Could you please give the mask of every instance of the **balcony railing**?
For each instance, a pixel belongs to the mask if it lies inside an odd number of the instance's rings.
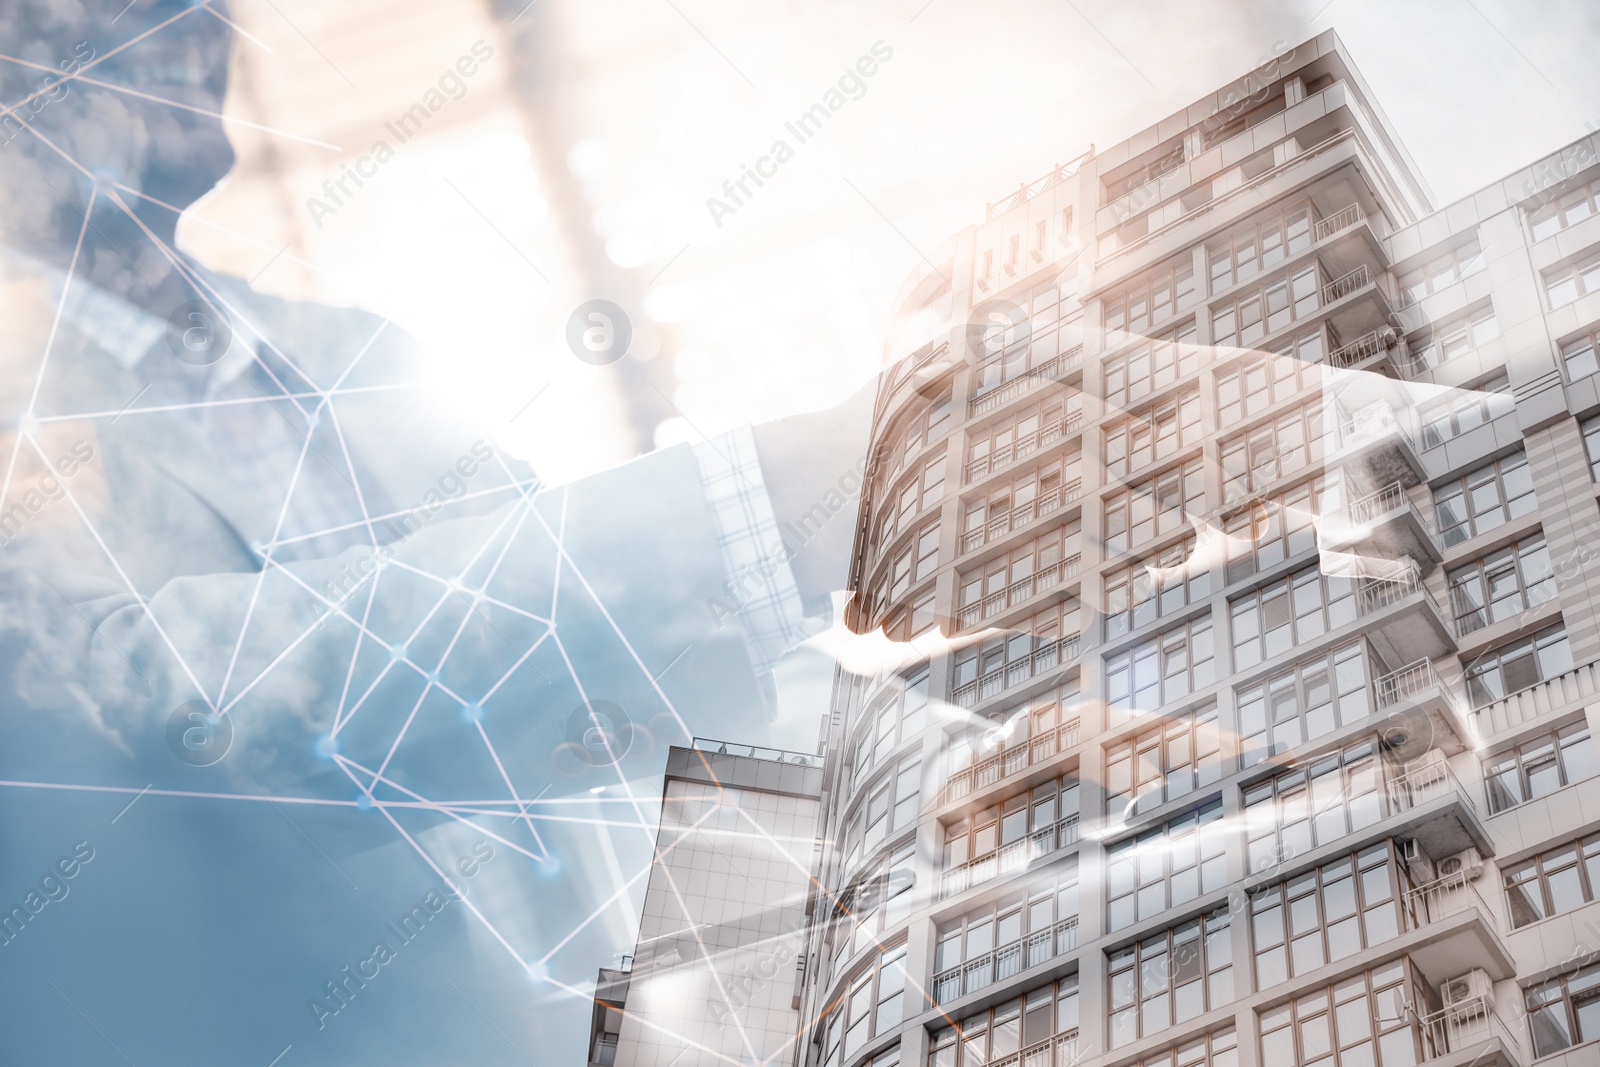
[[[1453,915],[1475,909],[1492,929],[1498,929],[1492,910],[1469,878],[1465,869],[1453,873],[1407,891],[1407,912],[1420,924],[1433,923]]]
[[[1081,564],[1081,555],[1075,553],[1057,564],[1013,583],[959,610],[959,626],[965,629],[1003,612],[1059,585],[1077,574]]]
[[[693,737],[691,747],[696,750],[716,754],[733,755],[798,765],[821,766],[825,758],[819,753],[807,753],[748,745],[698,737]]]
[[[1506,732],[1526,723],[1592,700],[1600,690],[1600,663],[1589,663],[1476,709],[1471,714],[1481,734],[1486,737]]]
[[[1010,1054],[989,1060],[986,1067],[1075,1067],[1082,1054],[1079,1049],[1078,1030],[1073,1029]]]
[[[1439,689],[1453,705],[1456,701],[1454,694],[1438,675],[1431,660],[1424,658],[1377,678],[1373,684],[1378,710],[1383,710],[1433,688]]]
[[[1071,351],[1055,357],[1022,375],[969,399],[969,417],[983,414],[1031,391],[1039,385],[1054,381],[1076,366],[1082,359],[1082,349],[1080,345]]]
[[[1083,424],[1083,415],[1081,411],[1075,411],[1047,426],[1018,437],[1014,442],[996,449],[986,456],[968,463],[965,468],[965,480],[970,482],[1002,469],[1037,450],[1048,446],[1080,429]]]
[[[956,688],[952,695],[953,702],[964,708],[971,707],[1018,685],[1029,679],[1053,669],[1078,655],[1080,635],[1073,634],[1035,650],[1026,656],[1010,662]]]
[[[1401,482],[1395,481],[1374,492],[1353,501],[1347,508],[1352,525],[1364,525],[1395,509],[1406,508],[1416,515],[1426,528],[1430,528],[1424,516],[1415,507]]]
[[[1390,433],[1397,433],[1415,449],[1415,440],[1407,424],[1402,421],[1387,402],[1379,402],[1358,410],[1349,418],[1339,424],[1338,440],[1343,447],[1361,442],[1368,438],[1381,436]]]
[[[1481,1043],[1498,1038],[1505,1046],[1516,1062],[1527,1062],[1523,1056],[1521,1044],[1493,1011],[1492,1003],[1488,997],[1480,996],[1450,1006],[1424,1017],[1421,1021],[1432,1049],[1434,1058],[1461,1051]]]
[[[1079,742],[1081,723],[1077,718],[1029,739],[1026,743],[1008,747],[951,775],[937,796],[935,805],[940,806],[988,787],[1030,766],[1037,765],[1074,746]]]
[[[1370,284],[1372,280],[1371,272],[1367,264],[1363,263],[1354,269],[1324,285],[1322,291],[1323,304],[1332,303]]]
[[[1476,816],[1477,808],[1470,795],[1443,758],[1425,761],[1420,765],[1388,779],[1386,785],[1391,811],[1396,813],[1408,811],[1453,790],[1468,809]]]
[[[1313,242],[1319,242],[1335,233],[1354,225],[1363,220],[1364,214],[1359,204],[1352,204],[1314,223],[1313,234]]]
[[[936,974],[933,981],[935,1005],[942,1005],[991,985],[1076,948],[1078,943],[1078,918],[1074,916],[996,948],[975,958]]]
[[[1371,614],[1425,590],[1418,565],[1410,559],[1403,559],[1392,571],[1375,573],[1365,572],[1358,574],[1356,586],[1358,614],[1363,616]]]
[[[1025,527],[1040,518],[1053,513],[1079,497],[1082,490],[1081,479],[1073,479],[1051,492],[1035,500],[1019,505],[1000,515],[992,517],[983,525],[962,535],[960,551],[965,554],[1012,531]]]
[[[1078,841],[1079,815],[1073,814],[1052,825],[1034,831],[1026,837],[1006,845],[982,857],[942,872],[940,886],[940,899],[951,897],[999,876],[1025,870],[1035,861]]]

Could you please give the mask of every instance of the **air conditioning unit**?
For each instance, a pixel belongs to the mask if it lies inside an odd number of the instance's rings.
[[[1447,980],[1440,985],[1439,989],[1444,1008],[1455,1008],[1475,1002],[1483,1009],[1493,1009],[1493,984],[1487,973],[1482,968],[1473,968],[1461,976]]]
[[[1443,878],[1459,874],[1466,879],[1474,879],[1482,875],[1484,868],[1483,858],[1475,848],[1470,848],[1442,859],[1435,864],[1436,877]]]
[[[1404,841],[1400,849],[1400,858],[1405,865],[1412,881],[1419,886],[1431,883],[1435,877],[1434,865],[1431,859],[1422,852],[1416,840]]]

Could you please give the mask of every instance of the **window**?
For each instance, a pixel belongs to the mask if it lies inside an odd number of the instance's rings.
[[[1265,989],[1396,937],[1402,929],[1399,896],[1402,885],[1390,844],[1384,842],[1250,895],[1251,926],[1257,989]]]
[[[1512,926],[1518,928],[1547,917],[1570,911],[1600,897],[1600,835],[1592,835],[1583,840],[1565,843],[1520,863],[1503,867]]]
[[[1214,647],[1211,620],[1208,614],[1140,642],[1105,659],[1109,725],[1116,726],[1144,713],[1159,711],[1193,693],[1204,689],[1215,681]]]
[[[1438,524],[1444,544],[1448,548],[1493,529],[1510,520],[1532,512],[1536,506],[1532,475],[1524,452],[1520,449],[1435,490],[1434,497]]]
[[[1075,573],[1079,560],[1078,521],[1053,528],[1047,533],[958,576],[960,618],[963,626],[969,626],[1056,587],[1065,575]]]
[[[1580,428],[1582,432],[1585,444],[1586,454],[1589,460],[1591,471],[1591,477],[1600,482],[1600,416],[1595,416],[1583,422]]]
[[[1107,204],[1174,170],[1184,162],[1183,138],[1174,138],[1164,150],[1157,149],[1161,154],[1143,166],[1118,179],[1106,179],[1105,186]]]
[[[1141,545],[1152,539],[1189,528],[1188,516],[1204,511],[1204,477],[1202,460],[1197,457],[1178,466],[1158,473],[1106,497],[1104,501],[1105,543],[1107,554],[1115,554]]]
[[[1223,525],[1228,553],[1225,583],[1229,585],[1316,548],[1316,524],[1322,515],[1336,512],[1340,506],[1341,488],[1320,477],[1257,501],[1228,517]]]
[[[895,678],[894,683],[885,686],[875,693],[854,725],[853,745],[854,759],[853,780],[859,781],[869,766],[879,762],[900,742],[918,736],[926,725],[929,694],[929,672],[925,666],[909,679]]]
[[[1040,466],[1018,475],[1009,483],[991,488],[982,495],[964,503],[962,550],[971,550],[993,538],[1026,525],[1045,515],[1051,514],[1078,496],[1081,490],[1081,453],[1075,449]]]
[[[903,468],[908,458],[928,445],[936,442],[952,429],[951,416],[952,391],[948,384],[926,407],[916,410],[909,418],[905,426],[880,458],[885,470],[885,481],[891,479]]]
[[[1105,430],[1104,460],[1109,474],[1118,478],[1156,461],[1172,458],[1183,448],[1197,445],[1201,439],[1200,402],[1198,387],[1133,413]]]
[[[1133,815],[1141,809],[1148,810],[1218,782],[1223,774],[1217,713],[1215,704],[1180,714],[1135,736],[1112,745],[1107,751],[1106,788],[1106,811],[1108,816]]]
[[[1238,692],[1241,766],[1248,767],[1367,717],[1373,709],[1369,688],[1369,654],[1363,640],[1357,640],[1307,661],[1300,662]]]
[[[965,477],[970,481],[980,478],[1061,439],[1068,431],[1068,425],[1082,417],[1082,393],[1075,388],[1063,387],[1062,394],[1040,402],[1015,414],[1007,421],[970,433]]]
[[[1228,909],[1222,907],[1200,918],[1112,953],[1109,962],[1109,1047],[1120,1047],[1231,1002],[1234,996]]]
[[[1543,1057],[1572,1046],[1600,1038],[1600,963],[1592,963],[1526,989],[1525,1004],[1536,1057]]]
[[[1108,296],[1103,305],[1105,330],[1140,333],[1193,306],[1200,299],[1196,289],[1192,265],[1185,263],[1162,271],[1118,294]]]
[[[1561,347],[1564,364],[1568,380],[1573,381],[1595,374],[1600,368],[1596,353],[1600,335],[1592,329],[1577,338],[1564,343]]]
[[[1127,407],[1138,400],[1198,371],[1201,365],[1200,350],[1195,344],[1195,327],[1192,320],[1176,329],[1138,344],[1128,351],[1105,361],[1103,369],[1103,389],[1106,404],[1111,407]]]
[[[878,946],[878,937],[910,914],[913,897],[909,892],[914,882],[915,842],[909,839],[880,863],[840,894],[834,907],[834,918],[829,932],[832,964],[828,980],[832,981],[853,956],[871,946]]]
[[[1425,1060],[1413,1014],[1402,1009],[1402,1005],[1427,1003],[1427,983],[1411,969],[1404,958],[1260,1012],[1261,1063],[1273,1065],[1316,1065],[1320,1067],[1411,1067]]]
[[[1254,347],[1265,337],[1288,327],[1292,322],[1315,312],[1321,304],[1317,266],[1308,265],[1211,308],[1213,343],[1220,346]]]
[[[1115,931],[1195,899],[1226,884],[1228,878],[1225,851],[1230,834],[1222,820],[1222,802],[1219,798],[1188,814],[1106,847],[1106,873],[1108,930]]]
[[[1502,373],[1470,389],[1453,390],[1447,400],[1422,412],[1422,444],[1424,449],[1432,448],[1513,411],[1514,402],[1508,377]]]
[[[1036,762],[1046,759],[1074,743],[1080,722],[1077,704],[1078,690],[1076,681],[1070,681],[1057,688],[1034,696],[1013,708],[991,712],[987,721],[973,722],[951,734],[948,743],[945,783],[940,802],[969,794],[973,787],[971,775],[966,772],[976,764],[1011,753],[1004,765],[1009,770],[1016,769],[1016,762]],[[1057,737],[1058,744],[1046,744],[1046,738]]]
[[[1323,375],[1320,365],[1325,353],[1325,338],[1319,328],[1285,344],[1272,353],[1266,353],[1236,361],[1216,375],[1219,426],[1232,426],[1244,419],[1294,395],[1307,387],[1321,385]]]
[[[884,502],[892,504],[884,508],[884,514],[880,524],[877,544],[886,544],[897,531],[905,529],[917,514],[925,510],[936,507],[942,502],[946,468],[946,454],[942,452],[925,463],[919,477],[911,478],[902,485],[897,496]]]
[[[1149,1054],[1129,1067],[1237,1067],[1238,1062],[1236,1029],[1230,1025],[1225,1028],[1196,1038],[1176,1047]]]
[[[939,524],[936,520],[923,528],[916,536],[913,542],[900,551],[894,559],[890,569],[890,582],[887,597],[889,601],[898,601],[906,595],[914,581],[921,581],[931,576],[938,566]]]
[[[1068,774],[1031,789],[1015,793],[1002,801],[946,828],[943,856],[943,871],[952,871],[1001,851],[1007,853],[1002,863],[1007,872],[1025,866],[1028,861],[1075,842],[1079,808],[1079,785],[1076,776]],[[969,884],[994,876],[992,871],[983,878],[974,878]],[[947,887],[946,896],[962,889]]]
[[[1058,877],[1036,883],[1026,891],[986,905],[939,927],[935,951],[934,1003],[943,1004],[993,984],[1077,947],[1077,859],[1074,855]]]
[[[1581,721],[1525,741],[1516,748],[1485,761],[1484,775],[1490,813],[1494,814],[1549,794],[1570,784],[1595,776],[1600,770],[1597,766],[1590,731],[1586,721]]]
[[[1216,294],[1238,281],[1245,281],[1260,271],[1270,270],[1290,256],[1308,249],[1312,244],[1310,210],[1307,204],[1283,213],[1272,213],[1237,232],[1231,238],[1212,246],[1209,251],[1211,293]]]
[[[1231,629],[1235,670],[1244,670],[1258,663],[1284,653],[1293,647],[1354,621],[1357,615],[1354,578],[1346,575],[1324,574],[1318,563],[1252,591],[1230,603]]]
[[[1531,237],[1535,241],[1540,241],[1600,211],[1600,182],[1592,181],[1570,189],[1558,197],[1536,206],[1525,209]]]
[[[843,1054],[847,1061],[874,1035],[891,1032],[897,1027],[903,1014],[905,985],[905,960],[906,946],[902,943],[894,948],[885,950],[878,960],[850,983],[842,1008]]]
[[[1104,624],[1105,634],[1108,640],[1142,627],[1191,603],[1198,603],[1206,599],[1212,592],[1211,569],[1192,559],[1196,549],[1196,539],[1191,537],[1172,545],[1152,556],[1111,573],[1105,580],[1106,611]]]
[[[1485,262],[1478,241],[1474,240],[1400,275],[1401,305],[1406,306],[1439,292],[1461,280],[1482,270]]]
[[[1383,817],[1382,782],[1376,744],[1364,742],[1305,764],[1247,788],[1244,794],[1245,823],[1249,838],[1247,853],[1250,872],[1258,872],[1379,821]]]
[[[1457,633],[1463,636],[1553,599],[1557,593],[1552,564],[1543,533],[1539,532],[1448,573],[1448,584]]]
[[[1075,1062],[1079,1021],[1078,975],[1073,974],[961,1020],[956,1026],[943,1028],[932,1035],[927,1067],[978,1067],[999,1061],[1025,1050],[1031,1052],[1054,1045],[1054,1064],[1065,1065]],[[1022,1062],[1033,1063],[1036,1056],[1023,1057]]]
[[[1564,627],[1558,623],[1532,636],[1524,637],[1483,653],[1468,664],[1465,672],[1469,700],[1475,708],[1482,706],[1571,670],[1573,663]]]
[[[1435,367],[1476,349],[1499,336],[1498,326],[1492,305],[1485,306],[1433,328],[1425,338],[1412,345],[1412,360],[1424,368]]]
[[[1600,288],[1600,252],[1589,256],[1575,264],[1548,272],[1543,276],[1548,299],[1552,310],[1562,307]]]
[[[864,854],[871,856],[891,835],[909,829],[914,825],[918,811],[921,770],[918,756],[910,756],[891,768],[868,787],[865,799],[857,804],[847,824],[844,837],[846,858],[845,871],[852,871]]]
[[[1073,647],[1078,634],[1079,600],[1073,598],[1049,605],[1029,618],[1016,623],[1011,633],[990,638],[979,645],[967,645],[957,653],[953,698],[959,706],[967,707],[996,695],[1031,678],[1065,665],[1062,654]]]
[[[972,393],[976,396],[1039,367],[1071,348],[1078,339],[1062,328],[1072,322],[1063,306],[1072,298],[1077,283],[1074,279],[1059,287],[1052,285],[1036,290],[1029,301],[1029,308],[1014,317],[994,310],[988,323],[972,329],[969,343],[976,372]],[[985,278],[992,276],[992,263],[986,259]]]
[[[1314,401],[1280,415],[1275,419],[1224,442],[1221,451],[1225,498],[1257,489],[1302,469],[1319,459],[1324,447],[1323,403],[1319,400]]]

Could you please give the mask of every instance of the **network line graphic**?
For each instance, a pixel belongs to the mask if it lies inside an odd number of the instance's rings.
[[[127,425],[158,418],[227,418],[247,409],[269,409],[282,417],[300,438],[269,536],[250,547],[259,560],[255,572],[231,575],[244,599],[216,662],[199,663],[158,591],[139,581],[105,518],[75,485],[64,482],[62,500],[116,582],[120,597],[150,641],[130,657],[103,624],[96,635],[159,702],[163,693],[186,702],[211,730],[232,734],[235,722],[262,713],[249,702],[285,674],[298,671],[306,648],[349,640],[334,698],[310,710],[321,734],[316,749],[354,789],[354,798],[241,790],[168,788],[139,783],[2,780],[0,789],[111,795],[137,800],[377,812],[437,878],[452,877],[400,818],[422,812],[468,826],[536,865],[560,865],[540,828],[561,825],[641,834],[656,860],[677,844],[655,836],[657,798],[637,794],[605,729],[598,732],[620,797],[530,796],[517,766],[496,743],[497,718],[531,711],[504,697],[540,656],[556,665],[593,716],[593,678],[586,679],[583,652],[564,640],[562,618],[576,604],[596,619],[684,741],[692,733],[659,681],[666,668],[652,669],[569,548],[566,492],[517,473],[497,449],[491,461],[502,482],[446,501],[441,521],[466,507],[480,512],[447,569],[434,569],[387,549],[395,525],[415,510],[376,507],[347,432],[345,405],[417,392],[420,382],[364,380],[360,372],[392,330],[386,319],[328,375],[308,365],[240,296],[197,268],[148,225],[129,203],[138,200],[176,216],[182,210],[113,175],[91,169],[29,121],[24,108],[56,85],[73,82],[314,145],[334,146],[89,76],[93,68],[189,18],[216,18],[249,41],[249,34],[204,2],[173,15],[65,75],[19,56],[0,55],[0,61],[53,75],[43,87],[2,110],[80,176],[85,203],[57,190],[83,219],[49,316],[49,326],[0,482],[0,512],[16,499],[33,464],[50,470],[49,433],[57,427]],[[80,260],[96,231],[94,218],[109,207],[133,224],[208,313],[246,339],[252,368],[272,386],[255,394],[141,402],[144,389],[123,404],[74,408],[51,386],[76,370],[59,349],[74,300],[89,287]],[[456,730],[475,741],[492,772],[488,795],[449,800],[428,787],[405,746],[422,714],[441,698],[460,710]],[[546,967],[578,934],[629,898],[651,867],[646,863],[603,898],[585,902],[587,914],[569,929],[545,931],[538,946],[515,943],[486,905],[462,898],[474,921],[530,976],[563,994],[587,1000],[589,992],[551,976]],[[305,549],[332,536],[377,562],[337,595],[300,573]],[[542,541],[549,567],[547,598],[535,603],[498,588],[508,560],[529,541]],[[310,466],[329,467],[346,486],[352,512],[296,525],[290,517],[306,510]],[[264,607],[269,586],[286,583],[316,612],[304,612],[290,631]],[[750,836],[762,837],[808,876],[811,842],[779,842],[746,815]],[[396,585],[406,585],[404,626],[377,625],[374,608]],[[397,711],[388,706],[398,677],[421,688]],[[473,647],[471,670],[451,670],[467,645]],[[564,715],[567,709],[535,708],[530,714]],[[698,823],[679,835],[707,833]],[[701,946],[714,971],[714,950]]]

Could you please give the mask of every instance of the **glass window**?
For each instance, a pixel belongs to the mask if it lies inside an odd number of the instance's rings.
[[[1513,929],[1538,920],[1572,910],[1600,897],[1600,835],[1592,835],[1582,840],[1564,843],[1519,863],[1507,865],[1502,870]]]
[[[1104,625],[1106,639],[1110,639],[1143,627],[1189,604],[1201,602],[1212,593],[1212,571],[1195,559],[1196,539],[1190,536],[1152,556],[1113,572],[1105,578],[1104,589],[1106,599]]]
[[[1031,1063],[1054,1047],[1054,1063],[1061,1065],[1076,1063],[1079,1016],[1078,976],[1074,974],[1030,990],[1020,996],[967,1017],[932,1034],[929,1044],[928,1067],[979,1067],[1020,1052],[1022,1063]]]
[[[1404,959],[1364,972],[1330,987],[1322,988],[1260,1012],[1261,1063],[1275,1065],[1314,1065],[1330,1067],[1414,1067],[1425,1060],[1413,1014],[1402,1009],[1402,1005],[1427,1003],[1427,984]]]
[[[1257,989],[1268,989],[1298,975],[1394,939],[1402,930],[1400,899],[1403,884],[1390,843],[1384,842],[1356,854],[1348,855],[1278,884],[1255,891],[1250,896],[1251,927]]]
[[[1180,1045],[1147,1055],[1129,1067],[1237,1067],[1238,1062],[1236,1029],[1230,1025],[1222,1029],[1189,1040]]]
[[[1429,260],[1421,266],[1400,275],[1401,305],[1407,306],[1427,296],[1438,292],[1483,269],[1484,257],[1476,239],[1457,248]]]
[[[845,999],[839,1014],[843,1031],[843,1056],[848,1060],[873,1036],[893,1031],[898,1026],[904,1011],[905,987],[905,943],[884,950],[876,960],[848,984]]]
[[[1600,289],[1600,253],[1594,253],[1574,264],[1547,272],[1544,276],[1546,292],[1552,310],[1562,307],[1584,296]]]
[[[1224,885],[1227,880],[1225,849],[1231,833],[1222,823],[1222,803],[1219,798],[1194,811],[1106,847],[1106,872],[1108,929],[1115,931],[1187,902]]]
[[[1081,489],[1081,452],[1075,448],[1060,456],[1017,475],[1009,483],[991,487],[979,496],[969,498],[964,504],[961,549],[966,552],[1053,513],[1079,496]]]
[[[1055,875],[937,927],[933,993],[936,1004],[945,1004],[1077,948],[1078,857],[1071,855]]]
[[[1286,860],[1377,822],[1383,817],[1382,773],[1375,745],[1365,741],[1277,775],[1246,790],[1244,796],[1248,866],[1252,873],[1281,865]]]
[[[1592,963],[1559,975],[1547,981],[1528,988],[1525,993],[1525,1004],[1536,1057],[1543,1057],[1575,1045],[1600,1039],[1600,963]]]
[[[1421,413],[1423,449],[1429,449],[1514,411],[1514,402],[1508,377],[1502,373],[1470,389],[1453,390],[1446,400],[1428,407]]]
[[[1228,555],[1225,583],[1229,585],[1316,548],[1316,528],[1321,515],[1335,513],[1340,506],[1341,487],[1320,477],[1255,501],[1229,516],[1223,523]]]
[[[1592,180],[1557,195],[1551,190],[1547,190],[1541,202],[1524,210],[1533,241],[1540,241],[1600,211],[1600,183]]]
[[[1112,408],[1127,408],[1141,399],[1197,372],[1201,365],[1201,350],[1195,344],[1195,326],[1192,320],[1149,340],[1136,344],[1131,348],[1105,361],[1103,368],[1103,390],[1106,403]]]
[[[1434,327],[1420,338],[1410,343],[1414,363],[1421,369],[1433,368],[1478,348],[1499,336],[1498,324],[1491,303],[1481,307]]]
[[[1569,381],[1575,381],[1600,371],[1600,361],[1597,361],[1597,346],[1600,346],[1600,339],[1594,329],[1563,344],[1561,348],[1564,366]]]
[[[1321,306],[1321,288],[1317,266],[1309,264],[1232,298],[1211,310],[1213,341],[1218,346],[1249,348],[1257,347],[1263,339],[1286,328],[1294,321],[1312,314]]]
[[[1075,775],[1067,775],[1035,787],[1010,794],[992,805],[945,828],[941,897],[949,897],[1004,873],[1008,875],[1027,868],[1032,862],[1078,841],[1079,805],[1079,785]]]
[[[1197,446],[1201,439],[1199,391],[1196,387],[1152,405],[1148,406],[1107,427],[1104,432],[1104,458],[1110,476],[1119,478],[1150,463],[1172,458],[1183,448]]]
[[[1198,458],[1152,476],[1104,497],[1104,538],[1107,554],[1115,554],[1135,548],[1154,538],[1189,528],[1189,516],[1204,512],[1204,469],[1202,460]]]
[[[1294,647],[1356,620],[1355,579],[1347,575],[1325,574],[1318,563],[1250,592],[1230,602],[1231,636],[1235,670],[1245,670],[1263,661],[1284,654]]]
[[[1484,764],[1485,787],[1491,814],[1498,813],[1595,775],[1600,769],[1597,765],[1590,731],[1586,721],[1579,721],[1556,731],[1526,740],[1513,749],[1486,760]]]
[[[1435,489],[1434,496],[1438,525],[1446,548],[1493,529],[1510,520],[1532,512],[1536,506],[1532,475],[1524,452],[1520,449]]]
[[[1282,414],[1273,420],[1224,441],[1221,447],[1224,498],[1231,498],[1262,487],[1305,468],[1321,458],[1324,448],[1324,404],[1318,399]]]
[[[1466,668],[1465,674],[1469,699],[1474,707],[1480,707],[1516,692],[1563,674],[1572,669],[1573,663],[1564,627],[1558,623],[1530,636],[1517,639],[1480,654]]]
[[[1231,426],[1250,416],[1322,382],[1321,364],[1327,347],[1323,331],[1319,328],[1281,346],[1274,352],[1249,356],[1216,373],[1218,426]]]
[[[1512,618],[1521,612],[1552,600],[1558,595],[1552,565],[1544,534],[1540,532],[1448,572],[1450,602],[1458,634],[1465,635],[1487,626]]]
[[[979,479],[1061,439],[1082,423],[1082,392],[1074,387],[1064,386],[1059,394],[1024,408],[1016,409],[1007,420],[985,428],[970,431],[965,477],[969,481]]]
[[[1207,245],[1212,294],[1216,294],[1235,283],[1247,280],[1259,271],[1270,270],[1288,257],[1308,249],[1312,242],[1310,206],[1304,204],[1284,211],[1273,211],[1262,216],[1225,239]]]
[[[986,560],[982,564],[960,572],[957,578],[958,602],[962,627],[970,626],[1057,587],[1062,581],[1076,573],[1080,564],[1080,520],[1074,519],[1049,527],[1031,541],[1020,544],[1007,553]],[[973,537],[970,531],[963,539]],[[976,535],[982,536],[981,526]]]
[[[1111,953],[1108,965],[1108,1045],[1115,1049],[1232,1002],[1234,994],[1228,908],[1220,908],[1200,918]]]
[[[1170,710],[1167,706],[1207,687],[1215,681],[1214,643],[1209,614],[1143,640],[1104,659],[1109,724],[1115,726],[1147,713]]]
[[[1112,818],[1134,814],[1141,808],[1148,810],[1216,783],[1222,776],[1220,735],[1215,704],[1177,715],[1137,735],[1112,745],[1106,752],[1106,813]]]
[[[1311,660],[1300,662],[1239,691],[1237,703],[1242,767],[1249,767],[1368,716],[1374,708],[1368,682],[1372,674],[1365,642],[1358,639]]]
[[[1191,264],[1183,263],[1166,268],[1134,284],[1122,292],[1108,296],[1103,304],[1105,330],[1144,333],[1174,315],[1195,305],[1199,298]]]

